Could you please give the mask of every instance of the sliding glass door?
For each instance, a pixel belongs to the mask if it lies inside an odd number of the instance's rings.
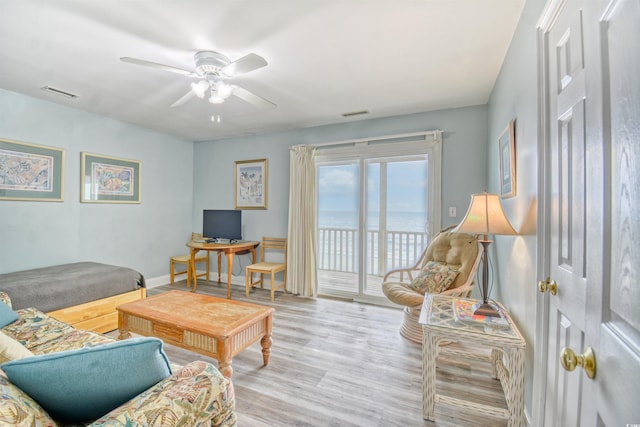
[[[421,146],[423,153],[380,156],[380,150],[368,150],[366,146],[359,152],[355,150],[322,153],[317,162],[317,242],[318,294],[375,302],[386,302],[381,287],[383,276],[389,270],[409,265],[417,259],[428,242],[430,231],[435,220],[439,229],[439,204],[435,203],[439,198],[439,178],[435,179],[434,157]]]

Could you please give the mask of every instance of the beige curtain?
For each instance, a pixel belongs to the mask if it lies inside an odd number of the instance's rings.
[[[307,145],[298,145],[290,148],[290,191],[288,229],[287,271],[287,281],[288,287],[292,293],[304,296],[315,296],[317,279],[315,253],[316,205],[316,183],[314,157],[315,153],[315,147]]]

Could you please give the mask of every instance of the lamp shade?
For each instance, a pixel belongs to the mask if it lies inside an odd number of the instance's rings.
[[[498,194],[490,194],[485,192],[471,195],[471,202],[467,212],[463,220],[455,229],[455,231],[473,234],[489,234],[512,235],[517,233],[510,223],[503,210]]]

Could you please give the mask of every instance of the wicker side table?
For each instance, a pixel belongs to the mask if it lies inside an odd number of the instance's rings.
[[[508,322],[507,326],[493,326],[478,322],[469,322],[457,320],[454,314],[453,303],[456,298],[433,294],[425,298],[420,322],[423,326],[422,374],[423,378],[423,419],[433,420],[436,402],[450,405],[488,415],[508,419],[508,427],[525,427],[524,406],[524,362],[526,343],[504,307],[498,304]],[[491,348],[492,377],[500,379],[507,404],[508,410],[487,405],[463,400],[452,397],[436,394],[436,361],[440,350],[439,343],[443,341],[459,341]]]

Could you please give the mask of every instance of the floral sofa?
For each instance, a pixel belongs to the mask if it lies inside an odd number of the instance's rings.
[[[81,423],[55,419],[34,398],[10,381],[10,365],[65,355],[83,356],[83,352],[105,349],[129,342],[131,340],[120,341],[95,333],[76,329],[45,314],[34,308],[22,309],[11,312],[11,301],[5,292],[0,292],[0,303],[5,311],[16,313],[18,318],[0,329],[1,339],[12,344],[10,349],[0,343],[0,370],[0,426],[75,426],[79,425],[102,426],[207,426],[233,427],[237,425],[233,387],[230,380],[224,378],[214,366],[203,361],[193,362],[183,367],[171,364],[162,350],[162,343],[155,338],[149,339],[158,341],[160,357],[168,367],[161,380],[103,415]],[[59,386],[61,393],[68,394],[64,385],[44,383],[49,392]],[[143,370],[149,363],[146,359],[132,364],[135,371]],[[101,381],[94,381],[101,383],[95,386],[95,393],[108,393]],[[71,383],[84,380],[76,377],[71,379]],[[115,366],[122,362],[110,360]]]

